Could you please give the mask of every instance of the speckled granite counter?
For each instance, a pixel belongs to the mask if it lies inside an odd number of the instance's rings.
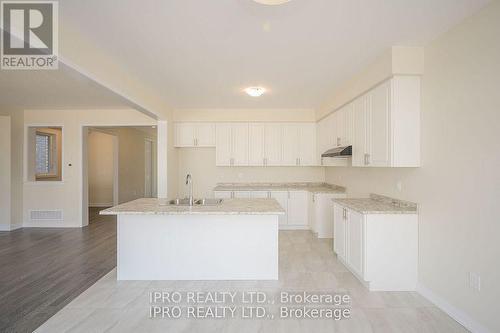
[[[370,194],[370,198],[361,198],[339,199],[331,199],[334,201],[345,207],[363,214],[418,214],[417,204],[374,194]]]
[[[220,183],[212,190],[217,191],[308,191],[314,193],[345,193],[345,188],[340,186],[323,183]]]
[[[182,206],[168,205],[166,199],[146,198],[142,198],[100,211],[100,215],[283,215],[286,213],[275,199],[225,199],[220,205],[211,205],[203,206],[199,205],[193,206]]]

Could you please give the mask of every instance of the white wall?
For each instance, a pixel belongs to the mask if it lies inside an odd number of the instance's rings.
[[[103,132],[90,130],[88,136],[87,142],[88,156],[89,207],[104,207],[113,205],[114,166],[114,136]]]
[[[10,230],[11,220],[11,120],[10,116],[0,116],[0,231]]]
[[[500,2],[495,2],[432,42],[425,49],[425,71],[422,82],[422,167],[417,169],[351,168],[327,168],[325,180],[347,187],[350,196],[365,196],[369,191],[420,203],[419,242],[419,281],[426,288],[449,304],[450,308],[474,325],[478,323],[493,332],[500,332],[500,319],[498,315],[500,288],[500,271],[498,263],[500,256],[500,227],[499,218],[500,188],[500,93]],[[481,291],[477,292],[468,288],[468,272],[481,274]],[[402,192],[398,191],[396,185],[399,180],[402,184]]]
[[[63,126],[63,181],[46,183],[32,182],[24,182],[24,189],[23,226],[46,227],[80,227],[84,225],[82,207],[83,197],[82,156],[83,126],[151,126],[157,124],[155,120],[133,109],[126,109],[122,110],[25,110],[24,115],[25,125]],[[45,210],[55,209],[64,211],[64,221],[31,222],[29,218],[29,211],[38,209]]]
[[[315,111],[311,109],[179,109],[174,111],[173,115],[174,121],[257,121],[272,121],[306,122],[315,121]]]

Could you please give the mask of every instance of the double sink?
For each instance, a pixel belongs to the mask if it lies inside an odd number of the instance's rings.
[[[224,199],[217,199],[206,198],[202,199],[197,199],[193,200],[193,205],[191,206],[213,206],[222,204],[223,200]],[[172,206],[190,206],[190,200],[189,198],[185,198],[181,199],[179,198],[178,198],[167,201],[167,205]]]

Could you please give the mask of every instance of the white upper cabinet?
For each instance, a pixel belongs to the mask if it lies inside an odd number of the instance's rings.
[[[265,166],[277,166],[282,165],[283,139],[283,135],[282,124],[278,123],[269,123],[264,125],[264,156]]]
[[[353,118],[352,116],[353,104],[351,103],[339,109],[336,113],[337,118],[336,120],[337,124],[337,129],[336,133],[337,137],[334,143],[338,146],[347,146],[352,145],[353,123]]]
[[[221,123],[216,125],[216,166],[231,166],[233,161],[232,156],[232,125],[229,123]]]
[[[261,123],[250,123],[249,126],[249,166],[264,166],[266,161],[265,160],[265,155],[264,151],[265,147],[264,141],[265,137],[265,125]]]
[[[231,136],[233,165],[236,166],[247,166],[248,164],[249,141],[248,124],[246,123],[234,123],[231,128],[232,130]]]
[[[215,147],[215,124],[211,123],[179,122],[181,123],[175,123],[174,128],[174,147]]]
[[[216,166],[247,166],[249,162],[249,127],[248,123],[219,123],[216,127]]]
[[[215,147],[215,135],[216,127],[214,123],[198,123],[195,128],[195,132],[196,146],[201,147]]]
[[[397,76],[379,85],[353,102],[354,126],[353,149],[353,157],[352,162],[353,166],[372,167],[420,167],[420,78],[415,76]]]
[[[300,130],[299,137],[299,166],[313,166],[318,165],[318,161],[316,153],[316,127],[314,123],[308,124],[301,124],[299,130]]]
[[[313,123],[291,123],[283,125],[283,165],[292,166],[313,166],[318,164],[316,152],[316,125]]]

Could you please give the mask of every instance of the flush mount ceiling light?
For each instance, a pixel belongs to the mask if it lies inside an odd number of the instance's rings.
[[[244,90],[249,96],[256,97],[258,97],[264,94],[266,90],[262,87],[249,87]]]
[[[278,5],[283,4],[290,1],[291,0],[254,0],[255,2],[266,5]]]

